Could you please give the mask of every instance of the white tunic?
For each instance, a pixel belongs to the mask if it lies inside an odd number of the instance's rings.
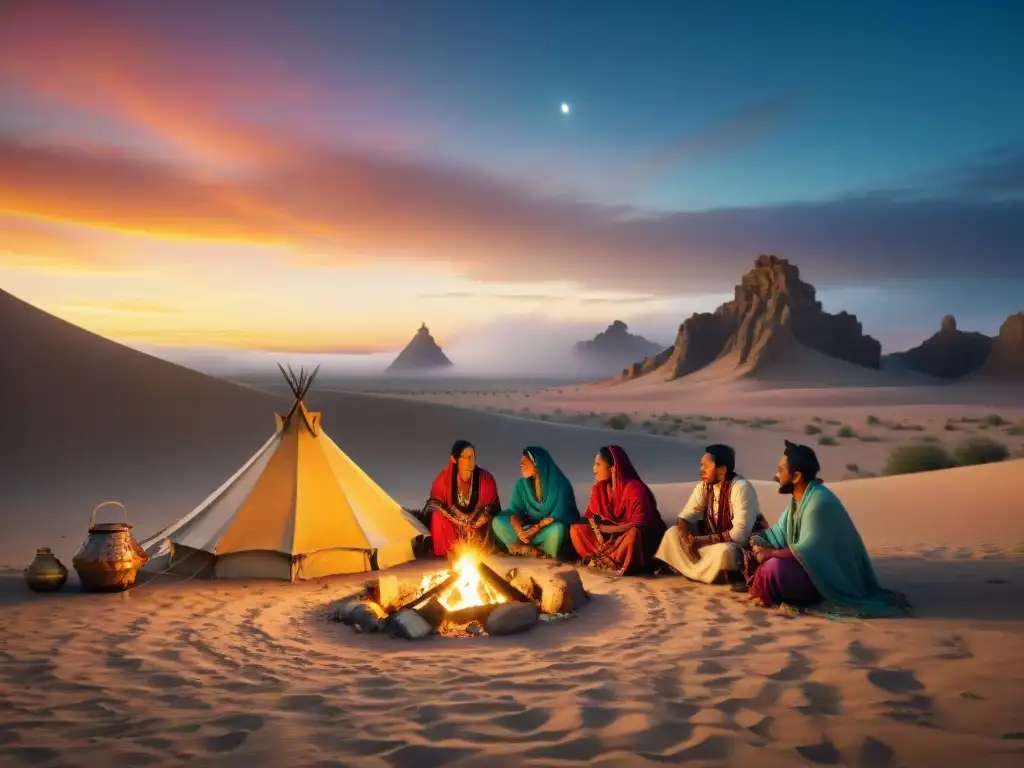
[[[743,560],[741,547],[746,545],[760,512],[758,498],[752,485],[744,478],[737,476],[731,481],[729,499],[732,518],[730,533],[733,543],[722,542],[702,547],[699,552],[701,558],[696,562],[692,562],[684,551],[678,528],[671,528],[665,533],[655,556],[686,577],[706,583],[712,583],[723,570],[742,570]],[[704,484],[698,482],[678,517],[692,524],[703,522],[704,496]],[[720,484],[712,487],[711,512],[717,516]]]

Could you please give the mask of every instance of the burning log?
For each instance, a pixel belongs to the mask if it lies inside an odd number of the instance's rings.
[[[568,570],[556,573],[539,582],[525,574],[516,574],[514,583],[498,574],[483,561],[481,553],[467,546],[451,566],[451,571],[441,570],[424,576],[417,587],[399,583],[394,575],[383,576],[367,590],[367,596],[375,598],[354,606],[346,600],[338,610],[339,617],[365,631],[386,630],[390,636],[417,639],[433,632],[458,636],[469,636],[484,633],[498,635],[524,631],[539,620],[553,613],[571,613],[588,599],[577,572]]]
[[[511,602],[530,602],[529,598],[522,593],[483,562],[479,562],[477,566],[482,577],[497,591]]]

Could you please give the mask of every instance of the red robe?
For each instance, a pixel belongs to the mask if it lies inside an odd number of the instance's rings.
[[[624,450],[617,446],[609,446],[614,462],[612,469],[613,482],[595,482],[585,514],[585,522],[574,524],[569,531],[575,550],[584,559],[595,557],[600,564],[628,574],[650,570],[656,551],[666,530],[666,526],[657,508],[655,497],[640,477]],[[634,526],[624,532],[596,534],[591,520],[615,526],[628,524]]]
[[[471,495],[466,506],[457,504],[457,470],[454,462],[450,462],[434,480],[424,511],[430,518],[430,527],[434,553],[438,556],[446,556],[457,541],[472,540],[485,551],[490,551],[493,547],[489,522],[477,528],[467,524],[485,514],[491,517],[499,513],[501,508],[495,480],[489,472],[477,466],[471,480]],[[463,525],[456,524],[451,518],[459,520]]]

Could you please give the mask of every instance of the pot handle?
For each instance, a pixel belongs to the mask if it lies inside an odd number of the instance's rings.
[[[108,505],[115,505],[120,506],[124,513],[125,521],[127,521],[127,511],[124,505],[121,502],[114,500],[102,502],[93,508],[90,523],[90,527],[94,527],[96,520],[96,512],[102,507]]]

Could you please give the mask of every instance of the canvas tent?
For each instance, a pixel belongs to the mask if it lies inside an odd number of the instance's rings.
[[[303,401],[316,372],[309,376],[281,369],[295,398],[287,415],[276,414],[276,432],[232,477],[186,516],[142,543],[147,552],[171,572],[217,578],[267,578],[298,580],[384,568],[413,559],[413,540],[429,533],[340,449],[321,428],[320,413],[307,411]]]

